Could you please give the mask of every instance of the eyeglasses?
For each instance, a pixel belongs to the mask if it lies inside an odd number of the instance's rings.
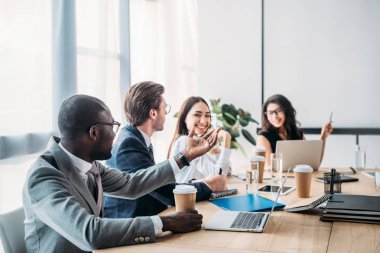
[[[101,122],[95,122],[95,124],[98,124],[109,125],[113,126],[113,132],[116,133],[118,132],[119,128],[121,125],[122,124],[116,121],[111,122],[113,123]]]
[[[170,104],[166,104],[165,109],[165,113],[168,114],[169,114],[169,113],[171,109],[171,108]]]
[[[284,113],[284,112],[282,108],[277,108],[276,110],[266,111],[265,114],[267,117],[271,117],[275,114],[277,116]]]

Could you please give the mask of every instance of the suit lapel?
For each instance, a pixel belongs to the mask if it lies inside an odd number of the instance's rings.
[[[145,140],[144,138],[140,131],[134,126],[132,126],[128,125],[127,127],[126,125],[126,130],[129,131],[135,136],[139,139],[145,148],[146,153],[147,153],[152,160],[152,164],[155,164],[154,158],[150,153],[148,147],[147,148]]]
[[[60,139],[54,136],[49,142],[48,146],[51,153],[54,157],[57,163],[59,170],[64,174],[65,174],[68,179],[75,189],[79,192],[83,199],[89,206],[94,214],[98,216],[100,215],[97,209],[97,205],[93,196],[86,184],[80,176],[77,168],[74,167],[69,158],[63,150],[59,147],[57,143],[59,143]]]
[[[145,140],[143,136],[139,130],[134,126],[127,126],[126,129],[132,133],[134,135],[143,143],[144,143],[144,146],[146,146]]]

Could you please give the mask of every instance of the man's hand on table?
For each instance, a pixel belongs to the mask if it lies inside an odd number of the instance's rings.
[[[164,216],[160,216],[161,219],[163,224],[163,231],[171,231],[174,233],[179,233],[190,232],[195,231],[200,229],[202,224],[202,218],[204,217],[195,210],[188,210],[184,212],[177,212],[171,215]]]

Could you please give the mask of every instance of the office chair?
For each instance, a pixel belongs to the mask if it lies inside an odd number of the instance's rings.
[[[24,220],[25,216],[23,207],[20,208],[4,214],[0,214],[0,238],[4,249],[4,253],[25,253],[26,249],[24,237],[25,233],[24,228]]]

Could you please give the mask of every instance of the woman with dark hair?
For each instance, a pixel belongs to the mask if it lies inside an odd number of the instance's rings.
[[[283,95],[278,94],[270,97],[264,104],[262,110],[262,130],[257,138],[257,146],[266,148],[266,165],[270,165],[270,154],[275,152],[277,140],[300,140],[305,139],[303,132],[299,128],[299,123],[296,119],[296,111],[289,100]],[[321,159],[322,161],[326,139],[333,130],[331,122],[328,122],[323,125],[321,132],[321,138],[323,142],[322,156]]]
[[[191,128],[194,128],[195,136],[202,136],[208,131],[211,125],[211,115],[209,107],[206,101],[201,97],[196,97],[192,96],[185,100],[180,109],[176,128],[173,139],[170,146],[168,154],[169,158],[172,154],[176,154],[184,148],[188,140],[187,136]],[[214,149],[208,153],[191,161],[189,166],[184,167],[176,176],[176,180],[178,183],[182,183],[190,181],[194,179],[199,179],[218,174],[227,175],[230,169],[230,165],[229,161],[231,152],[230,147],[231,137],[228,131],[220,130],[218,137],[219,141],[222,143],[220,148]]]

